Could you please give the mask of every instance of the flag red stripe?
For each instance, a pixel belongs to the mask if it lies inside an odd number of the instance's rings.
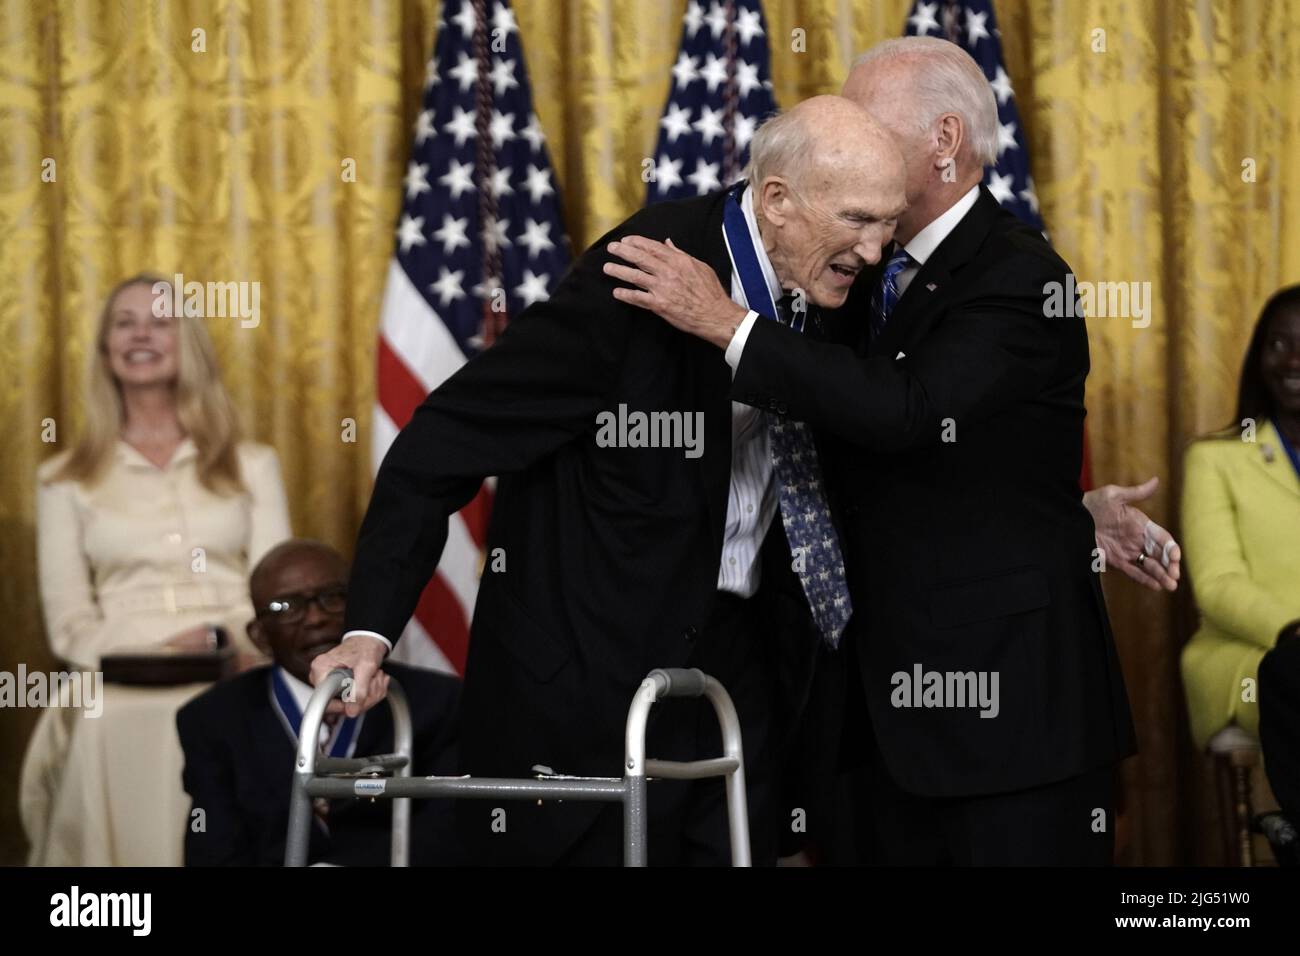
[[[400,357],[381,334],[378,339],[378,366],[377,389],[379,402],[398,429],[404,427],[410,419],[414,411],[423,401],[428,393],[416,375],[412,373]]]
[[[458,674],[464,674],[469,636],[468,622],[464,608],[443,577],[436,573],[424,590],[418,603],[415,615],[421,625],[442,651]]]
[[[465,608],[442,574],[435,572],[422,593],[414,615],[423,629],[434,641],[458,673],[463,673],[468,648],[469,624]],[[399,429],[406,425],[427,394],[424,385],[389,344],[383,335],[379,335],[377,350],[377,398],[384,411]],[[486,531],[492,498],[491,491],[484,485],[459,514],[479,550],[485,547]]]

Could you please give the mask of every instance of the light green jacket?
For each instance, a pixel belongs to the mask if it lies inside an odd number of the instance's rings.
[[[1182,652],[1181,669],[1187,696],[1193,738],[1200,748],[1218,731],[1233,721],[1254,735],[1258,727],[1256,679],[1258,664],[1285,625],[1300,618],[1300,482],[1271,421],[1259,425],[1254,443],[1243,441],[1239,433],[1196,441],[1186,452],[1182,515],[1183,552],[1200,616],[1200,627]]]

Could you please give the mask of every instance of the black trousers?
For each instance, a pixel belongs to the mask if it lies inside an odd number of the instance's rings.
[[[741,725],[753,862],[757,865],[774,865],[777,853],[777,787],[778,761],[774,746],[772,712],[776,683],[770,642],[773,637],[758,618],[757,602],[718,591],[705,625],[700,630],[687,667],[696,667],[720,681],[733,699]],[[647,785],[647,854],[650,865],[691,866],[729,866],[731,855],[723,779],[699,781],[650,780]],[[655,704],[647,731],[647,756],[655,759],[694,760],[722,755],[721,733],[711,704],[705,699],[668,699]],[[560,865],[618,866],[622,864],[622,804],[603,805],[594,824],[560,861]]]
[[[853,841],[851,858],[844,846],[828,848],[827,862],[895,866],[1108,866],[1113,861],[1116,787],[1116,768],[1111,764],[1062,781],[1015,792],[952,798],[923,797],[903,791],[890,775],[872,730],[854,657],[850,651],[850,676],[846,693],[846,752],[842,757],[848,771],[841,781],[837,836]],[[851,816],[843,820],[846,805]]]
[[[1281,809],[1293,823],[1300,825],[1300,637],[1292,637],[1273,648],[1262,660],[1258,669],[1260,736],[1264,766],[1272,789]]]
[[[1113,861],[1115,768],[1109,765],[1063,781],[1012,793],[956,798],[923,798],[900,790],[890,777],[882,761],[876,759],[863,772],[862,798],[858,809],[869,818],[858,825],[863,863],[882,865],[947,866],[1107,866]]]

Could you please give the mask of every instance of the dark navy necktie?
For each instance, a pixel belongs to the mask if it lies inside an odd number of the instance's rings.
[[[793,566],[799,578],[816,624],[829,646],[836,648],[852,611],[842,555],[825,496],[818,454],[811,432],[805,424],[772,414],[769,421],[770,453],[784,527],[791,550]],[[791,325],[790,296],[778,304],[781,323]]]
[[[916,263],[904,248],[896,246],[888,261],[879,286],[873,291],[871,320],[873,336],[878,336],[883,330],[901,294],[898,287],[897,280],[902,271]]]
[[[767,418],[770,454],[783,524],[791,550],[792,566],[799,578],[817,628],[831,648],[837,647],[852,609],[846,582],[843,560],[822,485],[822,474],[812,434],[802,422],[789,421],[773,413]],[[727,198],[724,208],[724,232],[733,268],[743,290],[747,308],[800,331],[804,329],[804,310],[793,311],[791,295],[777,301],[765,278],[756,247],[741,206],[744,184],[739,184]]]

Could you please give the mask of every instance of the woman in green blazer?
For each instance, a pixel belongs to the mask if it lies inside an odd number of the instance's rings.
[[[1183,651],[1181,663],[1194,740],[1202,748],[1214,734],[1233,722],[1253,734],[1259,733],[1261,690],[1257,683],[1261,662],[1272,649],[1300,634],[1300,444],[1300,285],[1277,292],[1265,306],[1254,331],[1241,374],[1236,422],[1228,429],[1195,442],[1186,453],[1182,514],[1184,550],[1201,619],[1200,627]],[[1281,677],[1295,686],[1295,664],[1287,664]],[[1294,701],[1287,714],[1300,715]],[[1266,739],[1265,764],[1271,761]]]

